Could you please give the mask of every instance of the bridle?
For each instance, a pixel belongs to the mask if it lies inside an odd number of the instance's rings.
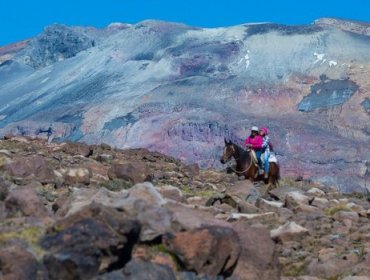
[[[246,172],[251,168],[253,164],[253,160],[251,158],[249,166],[246,169],[242,171],[237,171],[237,170],[233,168],[231,164],[228,163],[230,163],[230,159],[227,163],[228,165],[228,169],[229,168],[234,172],[238,174],[242,174]],[[232,150],[233,148],[233,153],[235,153],[235,149],[233,145]],[[250,149],[248,149],[246,150],[243,151],[250,152]],[[236,160],[236,161],[240,159],[240,157],[234,159]]]

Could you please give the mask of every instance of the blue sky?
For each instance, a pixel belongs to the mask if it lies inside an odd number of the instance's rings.
[[[248,0],[150,0],[60,0],[0,0],[0,46],[19,41],[36,35],[42,31],[44,27],[53,23],[61,23],[69,25],[77,25],[103,27],[112,22],[118,22],[135,23],[145,19],[158,19],[185,23],[191,25],[203,27],[210,27],[227,26],[250,22],[273,22],[287,24],[304,24],[311,23],[314,19],[322,17],[340,17],[370,22],[370,0],[353,0],[349,1],[341,0],[256,0],[252,1]]]

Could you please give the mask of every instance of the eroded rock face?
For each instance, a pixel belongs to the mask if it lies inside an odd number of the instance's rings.
[[[41,279],[47,279],[46,274],[43,267],[37,260],[34,255],[26,250],[26,249],[16,245],[0,249],[0,269],[3,279],[28,279],[32,280]]]
[[[272,241],[267,230],[263,228],[256,228],[246,227],[239,222],[234,228],[238,234],[240,241],[240,245],[242,248],[238,263],[231,278],[236,280],[249,279],[255,280],[262,279],[271,279],[275,280],[280,279],[280,270],[277,252],[276,251],[275,245]]]
[[[164,242],[169,250],[179,258],[185,269],[191,271],[193,270],[202,275],[216,276],[219,275],[230,276],[237,263],[241,250],[239,244],[239,239],[237,233],[231,229],[213,226],[201,228],[190,232],[181,232],[171,236],[167,235]]]
[[[74,56],[78,53],[92,47],[96,44],[93,39],[75,29],[62,25],[56,24],[45,28],[44,32],[30,42],[31,48],[25,50],[25,55],[24,59],[27,64],[35,68],[41,68],[62,60],[67,59]]]
[[[93,204],[74,214],[65,219],[60,221],[48,230],[48,234],[44,237],[41,243],[43,248],[51,252],[45,255],[43,261],[47,268],[50,279],[68,279],[76,277],[82,279],[87,279],[93,277],[100,271],[106,269],[111,269],[117,266],[123,266],[129,261],[132,248],[139,238],[140,230],[140,224],[123,216],[118,211],[97,204]]]

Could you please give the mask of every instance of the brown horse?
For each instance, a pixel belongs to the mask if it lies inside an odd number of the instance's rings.
[[[233,158],[235,159],[236,163],[236,167],[233,171],[239,176],[243,176],[247,179],[254,181],[263,179],[262,176],[258,176],[258,167],[257,160],[252,150],[245,150],[241,147],[232,142],[225,139],[225,145],[221,159],[221,163],[224,164],[228,162]],[[278,185],[278,181],[280,177],[279,172],[279,165],[275,162],[269,162],[269,168],[268,177],[265,181],[265,183],[275,187]]]

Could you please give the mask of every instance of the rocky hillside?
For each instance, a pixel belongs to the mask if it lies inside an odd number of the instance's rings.
[[[226,28],[204,29],[179,24],[154,21],[146,21],[131,25],[117,23],[101,29],[53,25],[45,28],[44,32],[32,39],[0,49],[0,94],[2,102],[0,109],[0,134],[42,135],[51,128],[54,139],[80,141],[92,144],[106,143],[119,148],[145,148],[158,151],[181,159],[187,163],[197,163],[203,167],[220,167],[219,158],[224,137],[239,141],[246,137],[251,125],[269,126],[282,167],[284,176],[300,176],[338,187],[345,192],[364,192],[369,187],[370,97],[370,47],[369,24],[335,19],[320,19],[313,24],[301,26],[288,26],[270,23],[241,25]]]
[[[187,165],[173,158],[143,149],[119,150],[106,145],[88,145],[76,143],[48,143],[44,140],[19,137],[8,137],[0,143],[0,279],[132,279],[215,280],[230,279],[234,280],[325,279],[370,280],[370,249],[369,198],[341,194],[334,188],[306,181],[282,180],[280,187],[267,192],[265,184],[254,185],[233,175],[210,169],[201,169],[196,165]]]

